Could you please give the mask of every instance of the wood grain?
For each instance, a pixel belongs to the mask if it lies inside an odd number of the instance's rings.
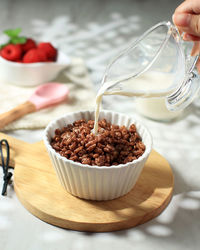
[[[14,185],[17,196],[23,205],[34,215],[46,222],[61,227],[76,230],[98,232],[112,231],[130,228],[148,221],[160,214],[170,201],[172,194],[174,184],[172,171],[167,161],[155,151],[152,152],[136,185],[128,194],[120,198],[110,201],[89,201],[72,196],[63,189],[58,180],[49,159],[48,155],[42,141],[32,145],[9,137],[1,133],[0,138],[7,138],[14,153],[15,162],[14,179]]]
[[[21,104],[16,107],[12,109],[7,112],[0,114],[0,129],[1,129],[10,123],[20,118],[29,113],[35,112],[36,110],[36,108],[34,104],[29,101],[24,102],[26,103]]]

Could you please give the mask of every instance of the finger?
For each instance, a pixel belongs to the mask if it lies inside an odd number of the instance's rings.
[[[175,25],[184,32],[188,33],[195,36],[200,36],[200,15],[194,15],[182,13],[176,13],[178,14],[174,14],[173,18],[174,22]]]
[[[185,1],[176,8],[175,13],[184,13],[195,14],[199,14],[200,12],[200,5],[198,0],[188,0],[190,1]]]
[[[185,33],[184,33],[183,37],[182,35],[183,40],[188,41],[200,41],[200,37],[195,36],[191,34]]]
[[[179,28],[183,27],[187,27],[190,22],[191,16],[191,14],[185,13],[177,13],[175,12],[172,17],[173,21],[175,25],[181,27]]]

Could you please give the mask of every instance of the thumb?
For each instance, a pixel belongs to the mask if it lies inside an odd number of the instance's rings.
[[[195,14],[179,13],[175,13],[173,16],[173,21],[176,26],[183,32],[200,37],[200,15]]]

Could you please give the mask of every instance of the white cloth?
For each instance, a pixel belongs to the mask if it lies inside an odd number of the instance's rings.
[[[43,128],[53,119],[62,115],[68,112],[72,112],[78,110],[90,109],[94,107],[95,95],[92,84],[89,78],[88,73],[83,60],[78,58],[73,58],[70,67],[60,74],[57,79],[53,80],[56,82],[64,83],[68,86],[69,90],[69,95],[68,99],[64,102],[55,106],[50,107],[46,109],[40,110],[34,113],[29,114],[10,124],[3,128],[2,130],[29,129]],[[1,102],[0,109],[0,113],[5,112],[26,101],[31,95],[36,87],[21,87],[15,86],[10,84],[0,83],[0,98]]]

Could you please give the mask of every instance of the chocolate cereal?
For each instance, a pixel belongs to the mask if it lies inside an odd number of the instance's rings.
[[[134,124],[130,125],[129,130],[124,126],[113,125],[104,119],[98,122],[98,134],[95,136],[92,132],[94,125],[94,121],[92,120],[87,121],[83,120],[78,120],[64,128],[55,130],[55,135],[51,141],[51,145],[60,155],[65,157],[70,160],[84,164],[102,166],[109,166],[114,165],[125,164],[132,161],[137,159],[143,154],[145,150],[145,146],[142,141],[138,133]]]

